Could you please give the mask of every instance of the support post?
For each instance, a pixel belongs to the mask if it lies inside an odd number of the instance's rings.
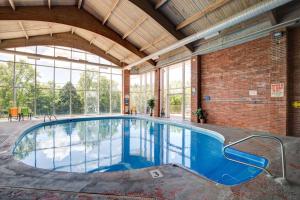
[[[191,121],[194,122],[198,122],[198,120],[197,116],[193,115],[192,113],[196,111],[201,105],[201,64],[201,58],[198,54],[198,56],[193,56],[191,60],[191,87],[192,91],[191,100]]]

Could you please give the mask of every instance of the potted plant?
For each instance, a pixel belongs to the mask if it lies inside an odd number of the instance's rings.
[[[196,112],[193,112],[193,115],[196,115],[198,118],[201,124],[204,124],[206,121],[206,116],[205,112],[202,108],[198,108]]]
[[[150,116],[154,115],[153,114],[153,110],[155,105],[155,100],[153,99],[149,99],[147,102],[147,104],[150,109]]]

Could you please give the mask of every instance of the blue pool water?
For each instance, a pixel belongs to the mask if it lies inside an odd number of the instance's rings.
[[[16,143],[13,153],[16,159],[20,160],[30,166],[57,171],[94,173],[95,172],[109,172],[136,169],[167,164],[179,164],[215,182],[226,185],[236,185],[247,181],[255,177],[262,172],[261,170],[230,161],[225,158],[222,151],[224,139],[220,134],[211,131],[194,128],[193,129],[187,128],[173,124],[151,121],[145,119],[122,117],[111,117],[109,118],[64,120],[42,124],[27,130],[19,139]],[[264,167],[269,163],[265,158],[239,151],[230,147],[226,153],[232,158]]]

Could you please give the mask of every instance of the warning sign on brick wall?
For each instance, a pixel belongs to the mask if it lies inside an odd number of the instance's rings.
[[[284,83],[274,83],[276,84],[271,84],[271,97],[283,97],[284,95]]]

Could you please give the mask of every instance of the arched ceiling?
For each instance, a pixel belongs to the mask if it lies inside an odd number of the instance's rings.
[[[64,46],[83,50],[97,55],[105,59],[110,61],[116,65],[118,66],[122,66],[127,63],[123,63],[119,60],[102,50],[102,49],[98,48],[94,45],[90,45],[90,42],[77,35],[70,33],[72,32],[67,32],[65,33],[52,33],[52,36],[48,34],[44,35],[31,36],[29,41],[25,38],[7,39],[0,43],[0,48],[4,49],[6,48],[10,48],[26,46],[45,45]]]
[[[148,55],[166,47],[181,39],[194,33],[205,29],[249,7],[262,1],[262,0],[176,0],[0,0],[0,40],[3,43],[0,48],[18,43],[20,45],[27,45],[43,41],[39,38],[48,39],[54,42],[62,42],[57,37],[62,35],[70,38],[65,43],[71,45],[73,41],[85,40],[84,45],[84,49],[87,43],[95,49],[96,47],[99,55],[116,64],[124,65],[132,63]],[[196,43],[185,46],[185,50],[193,50],[200,43]],[[267,19],[276,23],[276,17],[271,13]],[[233,32],[246,28],[243,25],[242,27],[232,28]],[[149,59],[148,64],[141,65],[156,65],[155,61]]]

